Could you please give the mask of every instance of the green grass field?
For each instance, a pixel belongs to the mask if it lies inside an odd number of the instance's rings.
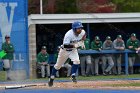
[[[119,75],[113,76],[115,75],[104,76],[100,75],[102,76],[92,76],[88,77],[78,76],[77,79],[81,81],[95,81],[100,80],[98,81],[107,80],[132,80],[130,79],[135,80],[140,80],[140,74],[134,74],[132,75]],[[128,84],[106,84],[105,86],[119,87],[123,87],[126,86],[124,87],[131,86],[140,86],[140,82],[128,82]],[[37,82],[36,81],[38,82],[44,80],[45,81],[49,79],[47,78],[40,78],[38,79],[30,79],[19,81],[17,82],[29,82],[27,81],[35,82],[33,81]],[[6,82],[5,78],[6,74],[5,76],[5,71],[0,71],[0,82]],[[71,79],[68,77],[62,77],[60,78],[59,78],[54,79],[59,81],[63,80],[61,81],[67,81]]]
[[[118,75],[114,76],[116,75],[102,76],[103,75],[99,76],[92,76],[88,77],[78,76],[78,80],[91,80],[89,81],[96,80],[107,80],[120,79],[140,79],[140,74],[135,74],[131,75]],[[5,81],[5,71],[0,71],[0,81]],[[69,80],[69,78],[67,77],[63,77],[59,78],[56,78],[56,80]],[[38,79],[32,79],[33,80],[43,80],[48,78],[40,78]],[[30,79],[30,80],[31,80],[31,79]]]

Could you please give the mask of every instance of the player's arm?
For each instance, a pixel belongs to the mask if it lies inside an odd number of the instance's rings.
[[[76,45],[75,43],[76,49],[77,47],[81,47],[85,48],[84,40],[86,40],[86,32],[84,30],[84,34],[83,34],[81,39],[79,42],[78,41]]]
[[[86,33],[85,33],[82,38],[81,40],[84,40],[82,41],[86,40]]]
[[[128,40],[127,41],[126,45],[128,49],[133,50],[135,50],[133,45],[131,43],[130,39]]]
[[[114,49],[119,50],[121,48],[119,47],[118,47],[116,43],[118,42],[114,41],[113,43]]]
[[[63,46],[65,48],[77,48],[83,45],[84,41],[80,41],[78,42],[73,44],[69,43],[64,43]]]
[[[41,65],[42,63],[41,57],[39,52],[39,54],[37,56],[37,64]]]

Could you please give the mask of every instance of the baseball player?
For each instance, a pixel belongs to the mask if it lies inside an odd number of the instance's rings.
[[[99,37],[100,36],[95,36],[94,42],[93,40],[91,43],[91,49],[93,50],[97,50],[98,51],[102,50],[102,42]],[[95,62],[95,76],[100,74],[98,73],[99,71],[98,72],[99,68],[98,69],[99,65],[99,60],[101,59],[101,55],[99,54],[95,54],[92,56]]]
[[[49,78],[50,74],[50,65],[48,63],[49,54],[46,52],[46,46],[42,46],[41,50],[42,51],[38,53],[37,58],[37,65],[41,67],[41,74],[43,79],[45,76],[45,67],[47,70],[47,75]]]
[[[78,66],[80,63],[79,57],[78,53],[77,48],[81,46],[84,46],[84,41],[86,38],[86,34],[84,30],[82,29],[83,27],[82,23],[78,21],[74,21],[76,22],[72,23],[72,29],[71,29],[65,34],[63,42],[63,45],[61,45],[61,48],[58,55],[57,61],[52,70],[52,72],[48,82],[48,84],[51,88],[53,86],[53,82],[55,77],[56,72],[58,71],[68,58],[70,58],[73,63],[72,67],[71,76],[72,82],[76,83],[77,82],[76,77],[76,75],[75,75],[78,68]]]
[[[122,54],[114,54],[114,67],[113,67],[113,72],[114,74],[118,74],[119,75],[121,74],[121,57],[122,57]],[[125,44],[123,40],[121,35],[117,35],[117,38],[113,41],[113,45],[115,50],[117,50],[117,51],[124,51],[125,50]],[[117,71],[116,71],[116,66],[117,66]],[[118,73],[117,73],[118,72]]]
[[[139,51],[138,50],[140,46],[140,43],[138,39],[136,38],[136,34],[134,33],[132,33],[131,36],[127,41],[126,47],[131,50],[135,51]],[[133,66],[135,61],[136,55],[136,53],[132,53],[128,55],[129,57],[128,56],[129,66],[129,72],[130,70],[129,74],[133,74]]]
[[[104,71],[103,75],[105,75],[109,74],[109,72],[112,68],[114,66],[113,57],[112,59],[112,54],[104,54],[103,58],[102,56],[103,66],[102,64],[103,68],[103,73]],[[103,44],[103,50],[112,50],[113,48],[113,44],[111,40],[111,37],[109,36],[107,36],[106,39]],[[108,62],[108,67],[106,63],[106,62]],[[107,67],[106,68],[106,66],[107,66]]]

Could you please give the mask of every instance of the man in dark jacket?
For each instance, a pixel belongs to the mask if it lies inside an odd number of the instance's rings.
[[[7,80],[11,80],[10,76],[10,72],[12,69],[12,63],[14,50],[14,46],[13,45],[10,41],[10,36],[6,35],[5,37],[5,41],[2,45],[2,50],[4,50],[7,54],[1,59],[3,59],[4,67],[7,73],[7,77],[6,75]]]

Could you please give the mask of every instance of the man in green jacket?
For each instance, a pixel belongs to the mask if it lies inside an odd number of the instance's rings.
[[[134,33],[132,33],[131,36],[127,41],[126,47],[131,50],[134,51],[138,51],[139,47],[140,47],[140,43],[138,39],[136,38],[136,34]],[[128,56],[129,66],[129,72],[130,70],[129,74],[133,74],[133,66],[135,61],[136,55],[136,53],[132,53],[128,55],[129,57]]]
[[[7,77],[6,75],[7,80],[11,80],[10,75],[10,73],[12,69],[12,63],[14,50],[14,46],[13,45],[10,41],[10,36],[6,35],[5,37],[5,41],[2,45],[2,50],[4,50],[7,54],[1,59],[3,59],[4,67],[7,73]]]
[[[102,42],[99,37],[100,36],[95,36],[94,42],[93,40],[91,43],[91,49],[93,50],[97,50],[98,51],[102,50]],[[95,54],[94,53],[93,58],[95,62],[95,75],[99,75],[98,71],[99,69],[98,68],[99,64],[99,60],[102,59],[100,54]]]
[[[37,58],[37,66],[38,64],[41,68],[41,74],[43,79],[45,76],[45,67],[47,70],[47,75],[49,78],[50,74],[50,65],[48,63],[49,55],[46,50],[46,46],[42,46],[41,52],[38,53]]]
[[[90,74],[94,74],[93,66],[91,60],[91,56],[86,54],[83,54],[81,55],[80,56],[81,71],[81,75],[84,76],[89,76],[89,72],[91,71],[92,73]],[[80,47],[80,50],[89,50],[90,48],[90,39],[86,38],[86,40],[84,42],[85,47]],[[86,71],[85,69],[86,67]]]

